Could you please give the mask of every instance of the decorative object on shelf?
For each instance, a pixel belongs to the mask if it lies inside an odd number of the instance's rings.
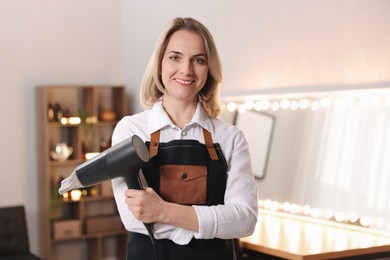
[[[57,102],[54,106],[54,121],[57,122],[61,122],[61,120],[63,117],[63,111],[61,106],[60,103]]]
[[[64,111],[61,106],[60,103],[56,102],[57,103],[49,103],[47,109],[47,114],[49,123],[50,122],[61,122],[61,121],[64,116]]]
[[[100,114],[100,119],[103,121],[112,121],[116,120],[117,117],[115,112],[112,110],[108,108],[105,108]]]
[[[50,122],[54,122],[54,108],[53,104],[49,103],[48,106],[47,114],[48,118],[49,123]]]
[[[68,159],[73,152],[73,148],[68,146],[66,143],[62,142],[61,143],[57,143],[54,150],[53,151],[52,150],[50,154],[52,158],[53,159],[59,161],[64,161]]]

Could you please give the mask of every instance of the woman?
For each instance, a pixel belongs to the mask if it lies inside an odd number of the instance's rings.
[[[144,190],[128,189],[122,178],[113,180],[114,195],[123,224],[129,232],[128,259],[155,259],[153,247],[143,223],[153,223],[153,234],[156,239],[157,253],[159,259],[233,259],[231,239],[247,236],[253,233],[257,218],[257,203],[256,188],[252,172],[248,146],[242,132],[234,126],[225,123],[217,118],[221,110],[218,103],[219,87],[222,78],[221,65],[214,41],[209,31],[199,22],[190,18],[175,18],[168,29],[161,35],[144,76],[140,96],[145,111],[122,119],[115,128],[113,135],[113,145],[133,135],[137,135],[145,141],[150,151],[150,160],[142,170],[148,185]]]

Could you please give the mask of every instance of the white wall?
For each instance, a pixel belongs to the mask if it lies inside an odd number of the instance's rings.
[[[156,39],[160,32],[174,16],[193,16],[205,23],[213,34],[219,48],[224,68],[223,91],[227,93],[236,89],[254,90],[273,87],[298,86],[309,87],[322,85],[352,84],[389,81],[390,61],[390,34],[386,33],[390,25],[390,2],[385,0],[368,1],[362,0],[297,0],[253,0],[239,1],[235,0],[213,1],[202,0],[194,2],[186,1],[169,0],[150,3],[150,1],[126,1],[124,14],[125,24],[125,43],[126,56],[136,58],[126,60],[126,80],[137,85]]]
[[[136,93],[145,67],[159,33],[174,16],[193,16],[206,24],[214,35],[219,48],[224,68],[223,91],[252,90],[274,87],[334,85],[390,81],[390,35],[386,32],[390,31],[390,3],[386,0],[367,1],[363,0],[245,0],[201,0],[197,1],[179,0],[153,1],[119,0],[115,1],[93,0],[78,1],[74,0],[0,0],[0,74],[2,89],[0,107],[3,114],[3,122],[0,131],[1,152],[0,177],[0,205],[25,204],[27,209],[32,251],[38,252],[36,143],[35,138],[34,87],[41,84],[59,84],[124,83],[128,88],[132,103],[132,111],[138,111]]]
[[[26,206],[31,248],[34,252],[38,252],[38,220],[37,169],[35,117],[34,87],[41,84],[123,83],[122,62],[122,24],[121,19],[122,3],[117,1],[90,0],[78,1],[57,1],[41,0],[37,1],[19,0],[1,0],[0,5],[0,70],[1,88],[0,109],[2,116],[2,121],[0,133],[1,152],[0,157],[0,206],[22,204]]]

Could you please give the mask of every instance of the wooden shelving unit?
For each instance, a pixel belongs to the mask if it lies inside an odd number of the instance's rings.
[[[59,182],[71,174],[76,166],[85,161],[87,153],[101,152],[110,146],[112,132],[118,120],[127,114],[127,98],[124,86],[102,85],[81,86],[68,85],[64,86],[40,86],[36,88],[37,148],[38,155],[39,197],[40,255],[45,259],[55,260],[64,259],[125,259],[126,252],[127,234],[120,221],[109,181],[86,189],[79,190],[80,200],[75,194],[71,194],[66,198],[58,194]],[[74,151],[66,160],[53,159],[52,153],[61,142]],[[70,121],[74,118],[76,122]]]

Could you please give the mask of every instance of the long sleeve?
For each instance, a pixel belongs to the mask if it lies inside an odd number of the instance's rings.
[[[215,237],[225,239],[239,237],[244,237],[252,234],[257,220],[257,191],[251,167],[248,145],[241,131],[238,131],[231,149],[231,154],[229,149],[225,149],[225,155],[229,166],[228,171],[228,175],[227,186],[225,194],[225,204],[221,205],[209,207],[201,206],[194,206],[197,213],[200,226],[199,232],[195,234],[195,238],[213,238]]]
[[[187,244],[193,238],[203,239],[218,238],[226,239],[244,237],[253,233],[257,219],[257,191],[250,160],[248,145],[242,132],[236,127],[225,123],[218,119],[211,119],[205,116],[201,112],[197,111],[191,123],[180,129],[171,122],[161,106],[157,104],[152,109],[133,116],[127,116],[118,123],[114,131],[112,139],[113,145],[133,135],[137,135],[145,141],[150,141],[150,134],[157,130],[161,130],[160,142],[168,142],[175,139],[190,139],[204,142],[202,129],[205,128],[212,133],[213,142],[219,143],[228,165],[226,189],[224,200],[224,204],[215,206],[194,206],[199,224],[199,231],[195,232],[167,224],[159,223],[154,223],[154,234],[157,239],[165,238],[173,240],[176,244]],[[122,222],[127,230],[144,234],[148,234],[141,221],[137,220],[127,208],[124,193],[127,188],[122,178],[112,180],[115,199]]]

